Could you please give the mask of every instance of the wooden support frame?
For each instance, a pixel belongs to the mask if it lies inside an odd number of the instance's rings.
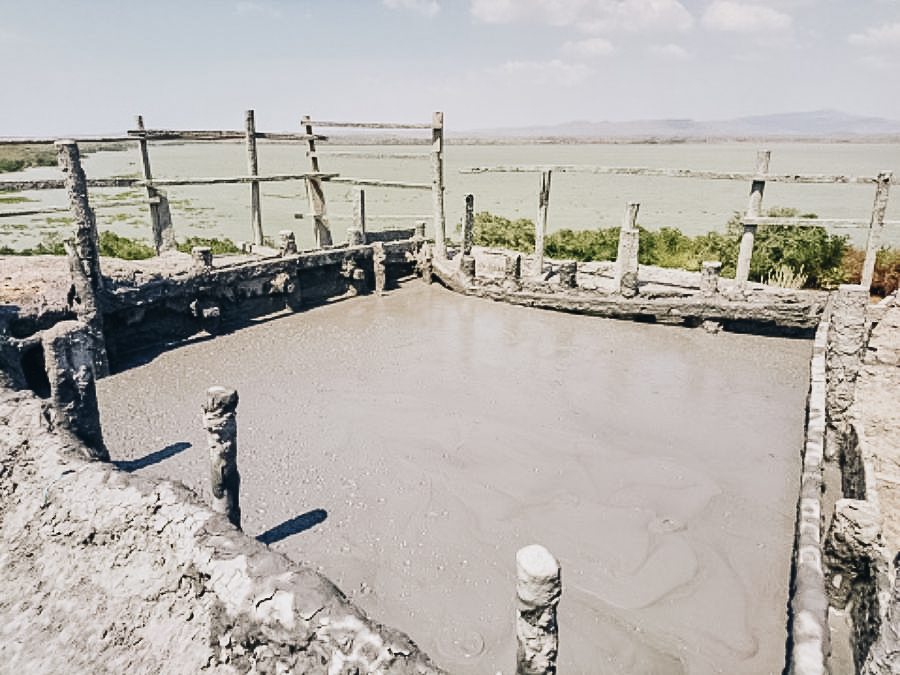
[[[434,112],[432,120],[432,138],[431,157],[432,179],[432,196],[435,239],[435,255],[440,259],[446,259],[446,217],[444,205],[444,121],[443,112]]]
[[[757,152],[756,169],[756,174],[752,182],[746,215],[748,219],[761,217],[762,201],[766,181],[765,176],[768,172],[772,152],[768,150],[761,150]],[[745,222],[741,242],[735,277],[738,286],[742,291],[746,286],[748,281],[755,234],[757,226],[749,222]]]
[[[884,218],[888,201],[889,190],[892,179],[892,172],[884,171],[879,174],[876,184],[876,190],[867,239],[866,255],[861,276],[861,285],[870,290],[872,284],[879,245],[884,224]]]
[[[245,122],[246,144],[248,156],[248,170],[251,177],[258,176],[258,163],[255,120],[254,110],[245,110]],[[260,184],[258,180],[252,180],[250,184],[251,190],[251,228],[254,245],[262,245],[264,240],[260,200]]]
[[[328,222],[326,205],[322,179],[317,176],[309,176],[306,181],[308,200],[311,214],[313,219],[314,234],[316,246],[320,248],[333,245],[333,241]],[[320,171],[311,117],[305,116],[300,120],[308,140],[308,156],[312,173],[317,175]]]

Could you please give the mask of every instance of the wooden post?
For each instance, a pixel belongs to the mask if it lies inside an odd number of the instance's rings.
[[[356,193],[357,193],[353,208],[353,227],[359,230],[363,235],[363,242],[365,242],[366,224],[365,194],[365,190],[361,188],[357,188]]]
[[[577,261],[565,261],[560,264],[558,275],[559,275],[559,283],[562,288],[567,289],[573,289],[577,288]]]
[[[306,181],[309,205],[313,220],[315,241],[318,248],[322,248],[333,244],[332,236],[328,224],[326,205],[322,180],[318,177],[309,177]],[[305,132],[309,136],[308,145],[308,156],[310,160],[310,165],[312,173],[318,173],[320,169],[310,116],[304,116],[302,122]]]
[[[297,254],[298,250],[297,248],[295,236],[292,230],[281,230],[279,233],[280,244],[279,242],[279,253],[282,257]]]
[[[616,265],[615,285],[616,291],[627,297],[633,297],[637,294],[639,281],[638,275],[639,267],[638,259],[639,249],[639,231],[637,227],[637,217],[640,205],[638,202],[629,202],[626,207],[620,234]]]
[[[386,267],[385,262],[387,256],[382,242],[375,242],[372,244],[373,264],[375,283],[375,293],[380,296],[383,295],[386,283]]]
[[[414,238],[418,240],[424,240],[425,238],[426,222],[416,222],[415,229]]]
[[[81,167],[78,145],[73,141],[57,141],[58,164],[63,173],[74,225],[74,239],[65,243],[73,292],[69,300],[70,307],[87,327],[92,346],[92,358],[95,377],[99,379],[109,374],[108,358],[105,343],[102,312],[97,297],[104,287],[100,266],[99,241],[94,214],[89,203],[85,173]]]
[[[443,112],[434,112],[432,123],[432,146],[431,155],[432,177],[432,194],[435,236],[435,255],[440,259],[446,259],[446,228],[444,204],[444,173],[443,169],[444,155],[443,151],[444,141]]]
[[[876,191],[872,215],[868,232],[866,254],[862,272],[860,284],[870,290],[873,281],[874,271],[889,194],[889,189],[892,178],[892,172],[884,171],[879,173],[876,182]]]
[[[473,240],[474,218],[474,196],[468,193],[465,197],[465,215],[462,235],[461,248],[461,256],[470,256],[472,252]]]
[[[719,275],[721,268],[721,262],[715,261],[706,261],[702,263],[700,286],[700,294],[705,297],[713,297],[718,291],[718,285]]]
[[[204,246],[195,246],[191,248],[192,264],[195,269],[199,271],[204,271],[213,267],[213,255],[210,247]]]
[[[538,212],[535,227],[535,250],[532,274],[535,278],[543,275],[544,252],[544,241],[547,227],[549,198],[550,192],[551,171],[547,170],[542,173],[539,188],[539,199]]]
[[[757,152],[756,175],[752,183],[746,216],[750,218],[759,218],[762,214],[762,201],[765,185],[764,175],[768,173],[771,155],[769,150],[761,150]],[[745,224],[741,241],[736,273],[735,277],[739,290],[745,290],[748,281],[755,234],[757,228],[756,224]]]
[[[178,249],[175,241],[168,201],[165,193],[151,185],[146,185],[147,198],[154,200],[158,198],[160,202],[153,202],[149,206],[154,245],[158,254],[166,251]],[[152,176],[149,159],[148,142],[144,135],[139,141],[142,163],[142,172],[145,181],[152,182]],[[136,115],[136,126],[139,131],[146,131],[142,115]]]
[[[561,575],[559,563],[547,549],[539,545],[530,545],[519,550],[516,555],[517,577],[517,602],[516,624],[517,646],[517,675],[555,675],[558,647],[557,607],[561,593]]]
[[[254,110],[246,110],[245,115],[246,141],[248,156],[248,167],[250,176],[258,176],[258,163],[255,122],[255,115]],[[264,241],[264,236],[262,224],[260,200],[260,183],[254,180],[251,184],[251,229],[253,236],[253,244],[262,245]]]
[[[93,358],[92,340],[86,325],[75,321],[63,321],[46,330],[42,336],[46,372],[51,385],[51,400],[55,418],[53,422],[57,427],[71,434],[84,445],[88,459],[104,461],[109,461],[109,454],[103,441],[96,391]]]
[[[515,253],[506,256],[505,260],[504,279],[508,281],[518,282],[521,277],[521,265],[522,255],[519,253]]]
[[[212,508],[215,512],[225,515],[232,524],[241,530],[241,514],[239,502],[239,492],[240,478],[236,462],[237,444],[236,407],[238,403],[238,393],[234,390],[216,386],[207,389],[206,401],[203,406],[204,414],[204,426],[206,430],[210,453],[211,471]]]

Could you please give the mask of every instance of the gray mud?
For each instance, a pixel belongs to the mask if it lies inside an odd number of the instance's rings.
[[[528,543],[544,543],[562,562],[564,591],[560,609],[560,673],[780,673],[783,668],[787,595],[811,343],[641,324],[532,310],[458,296],[438,286],[412,284],[381,298],[358,297],[271,320],[222,337],[187,344],[98,383],[106,443],[123,468],[179,480],[208,497],[208,454],[200,418],[205,389],[216,384],[238,389],[238,450],[244,530],[293,558],[315,564],[372,617],[406,632],[448,671],[463,674],[514,673],[514,552]]]

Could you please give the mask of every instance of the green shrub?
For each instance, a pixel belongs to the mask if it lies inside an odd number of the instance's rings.
[[[0,173],[17,172],[25,168],[27,162],[23,159],[18,159],[0,158]]]
[[[475,215],[473,226],[473,244],[478,246],[495,247],[530,253],[534,251],[535,239],[535,227],[533,221],[524,218],[513,221],[501,216],[496,216],[486,212],[481,212]],[[460,222],[457,226],[457,232],[461,232],[462,226]]]
[[[103,231],[99,233],[100,255],[103,256],[119,258],[129,260],[141,260],[151,258],[157,254],[154,248],[138,240],[120,236],[110,231]]]
[[[183,242],[177,245],[178,250],[185,253],[190,253],[192,248],[196,246],[205,246],[210,248],[213,255],[240,253],[241,249],[234,244],[230,239],[226,238],[222,239],[195,237],[189,237]]]

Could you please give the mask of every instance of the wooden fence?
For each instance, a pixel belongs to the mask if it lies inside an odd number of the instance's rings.
[[[88,188],[145,188],[147,198],[97,205],[102,208],[142,205],[149,206],[153,244],[158,254],[176,247],[167,194],[162,188],[173,186],[232,184],[247,184],[251,185],[250,202],[252,242],[259,247],[265,242],[259,186],[264,182],[305,181],[316,246],[320,248],[334,245],[329,225],[323,185],[327,182],[354,185],[360,188],[354,210],[354,227],[365,231],[364,186],[432,191],[434,235],[442,252],[445,237],[443,131],[443,113],[435,112],[430,123],[409,124],[315,121],[303,116],[300,133],[262,132],[256,130],[254,110],[247,110],[243,130],[180,130],[146,129],[142,115],[136,117],[136,128],[124,135],[84,136],[64,140],[102,145],[126,142],[137,142],[140,153],[142,178],[104,178],[87,180]],[[151,142],[232,142],[241,140],[247,145],[248,175],[204,178],[199,177],[177,179],[153,178],[149,150]],[[403,153],[360,151],[321,152],[315,144],[328,139],[313,132],[314,128],[347,128],[369,130],[431,130],[431,148],[429,153]],[[349,177],[321,171],[319,159],[322,155],[364,157],[377,159],[398,158],[407,159],[422,158],[431,160],[431,181],[420,183]],[[260,175],[257,148],[258,139],[286,143],[306,144],[309,170],[301,173]],[[63,189],[65,182],[61,179],[0,180],[0,191]],[[0,211],[0,217],[20,217],[69,211],[69,207],[41,207]],[[0,138],[0,145],[49,144],[59,142],[58,138]],[[404,216],[389,216],[396,219]]]
[[[741,181],[749,181],[751,185],[748,206],[741,219],[743,231],[735,278],[741,288],[745,287],[748,281],[754,238],[757,228],[761,225],[804,226],[821,226],[843,228],[868,228],[865,264],[863,268],[861,284],[871,288],[876,256],[881,243],[882,232],[885,225],[899,225],[900,221],[884,221],[890,185],[898,182],[889,171],[880,172],[877,177],[827,174],[773,174],[768,171],[771,154],[767,149],[757,152],[756,170],[752,172],[723,172],[702,170],[630,167],[613,167],[586,165],[516,165],[464,168],[460,173],[475,174],[496,172],[507,173],[541,173],[538,203],[538,218],[536,222],[536,258],[543,259],[543,240],[546,232],[550,179],[551,173],[588,173],[602,175],[620,175]],[[799,218],[763,217],[762,212],[762,198],[767,181],[797,184],[872,184],[876,187],[872,214],[867,219]]]

